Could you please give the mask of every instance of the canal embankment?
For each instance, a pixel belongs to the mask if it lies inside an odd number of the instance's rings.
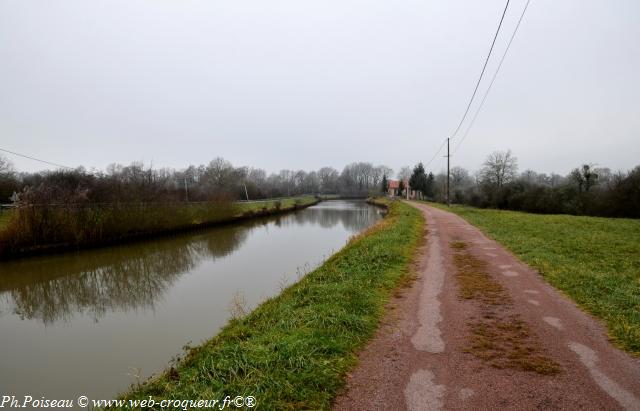
[[[82,205],[29,205],[16,208],[5,215],[0,226],[0,260],[108,245],[218,225],[234,223],[244,220],[290,212],[317,204],[324,199],[318,196],[301,196],[263,201],[243,202],[217,201],[211,202],[185,203],[96,204]]]
[[[248,312],[322,264],[352,238],[380,221],[386,213],[362,200],[327,201],[292,212],[188,231],[109,246],[3,261],[0,266],[0,344],[5,354],[0,357],[0,369],[12,371],[0,374],[0,385],[7,395],[32,395],[35,391],[49,398],[76,398],[81,394],[93,399],[110,399],[136,384],[162,372],[174,357],[183,355],[185,345],[200,345],[218,333],[228,322],[237,306]]]
[[[136,386],[122,396],[126,399],[171,398],[205,399],[223,398],[227,395],[254,396],[261,409],[328,409],[339,390],[344,386],[347,373],[356,365],[356,353],[373,335],[385,310],[385,306],[395,288],[412,281],[411,263],[423,236],[424,218],[419,211],[403,203],[383,200],[389,211],[384,219],[371,228],[352,238],[346,246],[296,283],[284,289],[281,294],[264,302],[247,315],[234,318],[213,338],[187,351],[185,357],[159,376]]]

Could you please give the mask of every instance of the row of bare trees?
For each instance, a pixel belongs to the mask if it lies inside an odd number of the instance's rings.
[[[33,173],[17,173],[6,159],[0,156],[0,202],[5,203],[18,197],[31,203],[51,204],[142,203],[197,202],[225,199],[256,199],[293,196],[303,194],[340,194],[346,196],[364,196],[380,191],[383,176],[391,176],[393,170],[385,166],[376,166],[366,162],[358,162],[347,165],[341,172],[331,167],[323,167],[316,171],[286,170],[269,174],[263,169],[248,167],[236,167],[223,158],[216,158],[206,165],[190,166],[184,169],[155,168],[136,162],[126,166],[112,164],[103,172],[89,172],[82,167],[72,170],[62,170]]]
[[[181,170],[148,167],[141,163],[135,163],[125,166],[115,164],[100,172],[89,172],[82,168],[34,173],[16,173],[6,159],[0,157],[0,192],[5,202],[11,201],[18,206],[0,232],[0,258],[55,247],[76,247],[113,241],[232,220],[239,215],[240,209],[235,200],[283,197],[304,194],[337,194],[360,197],[380,193],[382,178],[392,172],[389,168],[361,162],[348,165],[340,172],[328,166],[316,171],[283,170],[278,173],[267,174],[264,170],[248,167],[235,167],[223,158],[216,158],[206,165],[190,166]]]
[[[245,199],[256,199],[292,196],[303,194],[339,194],[347,196],[365,196],[380,189],[383,175],[390,176],[394,171],[387,166],[376,166],[366,162],[358,162],[349,164],[340,172],[332,167],[325,167],[312,171],[283,169],[277,173],[268,174],[264,169],[248,167],[235,167],[229,162],[221,158],[216,158],[207,165],[191,166],[184,170],[175,171],[173,175],[175,186],[179,186],[185,181],[185,192],[189,191],[191,199],[204,200],[213,193],[226,193],[234,198]]]
[[[140,163],[133,163],[127,166],[111,165],[103,172],[88,172],[82,168],[64,171],[50,171],[38,173],[16,173],[7,158],[0,157],[0,202],[8,202],[14,192],[19,193],[23,202],[48,204],[57,203],[67,204],[196,202],[217,200],[256,199],[292,196],[303,194],[340,194],[344,196],[366,196],[383,191],[383,178],[392,176],[394,170],[382,165],[378,166],[365,162],[351,163],[339,171],[331,167],[325,167],[312,171],[286,169],[269,174],[263,169],[248,167],[236,167],[222,158],[216,158],[206,165],[190,166],[184,169],[152,168]],[[497,151],[488,156],[481,169],[473,174],[461,167],[452,167],[450,177],[451,201],[483,207],[504,208],[535,212],[640,217],[640,166],[628,172],[613,172],[608,168],[585,164],[572,170],[568,175],[548,174],[527,170],[519,174],[517,158],[509,151]],[[413,168],[402,167],[396,177],[402,181],[411,180],[413,189],[419,191],[423,197],[444,201],[446,196],[446,173],[434,175],[419,165]]]
[[[584,164],[575,168],[567,175],[539,173],[529,169],[519,173],[517,159],[511,151],[495,151],[488,156],[480,170],[473,174],[461,167],[452,167],[450,175],[451,201],[475,206],[517,210],[541,213],[555,213],[640,218],[640,165],[629,171],[613,171],[606,167],[598,167],[591,164]],[[433,200],[445,202],[446,198],[446,173],[440,173],[435,176],[432,196]]]

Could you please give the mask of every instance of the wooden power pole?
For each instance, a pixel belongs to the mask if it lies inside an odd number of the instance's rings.
[[[446,197],[447,201],[447,205],[450,205],[450,159],[449,142],[449,138],[447,138],[447,192]]]

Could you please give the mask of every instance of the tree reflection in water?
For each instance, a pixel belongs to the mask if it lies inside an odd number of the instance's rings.
[[[318,225],[324,228],[331,228],[341,223],[344,228],[352,232],[358,232],[370,225],[371,221],[375,221],[375,216],[381,213],[381,210],[371,207],[365,207],[357,206],[347,203],[349,206],[345,207],[343,202],[340,202],[340,206],[333,206],[332,201],[321,203],[315,207],[307,209],[304,213],[298,213],[291,216],[286,224],[309,224]]]
[[[69,320],[75,313],[82,313],[91,317],[96,323],[107,311],[128,311],[143,308],[153,308],[154,304],[181,275],[193,269],[204,259],[215,259],[229,254],[242,244],[249,231],[259,223],[223,227],[153,240],[68,254],[35,258],[0,264],[0,312],[13,313],[24,319],[39,319],[46,324]]]
[[[256,220],[241,224],[220,227],[146,241],[73,253],[19,260],[0,264],[0,316],[13,314],[25,319],[42,321],[45,325],[60,321],[70,321],[75,314],[87,315],[97,323],[107,312],[116,311],[124,312],[151,308],[182,275],[192,270],[205,259],[214,259],[226,256],[242,245],[252,229],[270,224],[281,226],[313,224],[329,229],[341,223],[347,230],[355,233],[368,226],[380,211],[371,207],[352,206],[327,202],[292,214]]]

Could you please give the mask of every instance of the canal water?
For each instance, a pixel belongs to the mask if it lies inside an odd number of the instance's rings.
[[[247,308],[253,308],[266,298],[278,294],[283,286],[294,282],[344,245],[351,236],[370,226],[382,217],[380,210],[361,201],[327,201],[294,213],[124,245],[0,263],[0,395],[31,396],[35,398],[74,399],[83,394],[92,399],[110,399],[129,386],[165,369],[172,357],[179,355],[186,344],[195,345],[213,336],[229,319],[234,301],[246,301]]]

